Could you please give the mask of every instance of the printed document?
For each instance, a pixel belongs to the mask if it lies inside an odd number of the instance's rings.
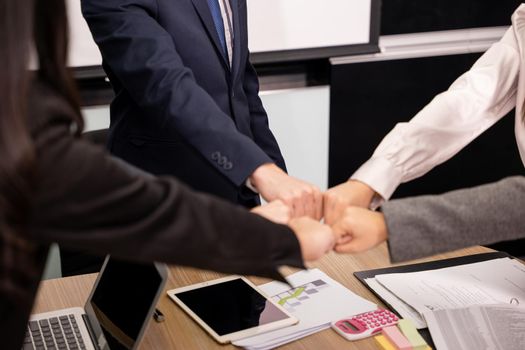
[[[414,324],[417,329],[422,329],[427,328],[427,324],[421,314],[394,294],[384,287],[378,282],[376,278],[368,278],[364,280],[374,291],[377,294],[395,310],[402,318],[406,319],[410,319]]]
[[[357,295],[318,269],[313,269],[299,272],[287,277],[288,282],[293,286],[291,290],[289,285],[276,281],[274,281],[257,287],[294,316],[299,319],[299,324],[236,341],[232,344],[252,350],[270,349],[322,330],[328,328],[331,322],[350,316],[375,310],[377,305]]]
[[[437,350],[521,350],[525,349],[525,307],[503,304],[501,305],[487,305],[471,306],[467,308],[440,310],[424,313],[433,340]]]
[[[525,306],[525,266],[516,260],[508,258],[502,258],[482,262],[439,269],[409,273],[401,273],[377,275],[376,278],[379,283],[404,302],[421,314],[431,311],[485,304],[508,304],[512,300]]]

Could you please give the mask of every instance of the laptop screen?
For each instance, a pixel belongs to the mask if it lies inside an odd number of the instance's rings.
[[[135,264],[107,258],[91,295],[86,304],[85,309],[93,329],[95,338],[101,348],[114,350],[125,349],[135,349],[154,310],[157,300],[163,289],[166,278],[166,271],[164,265],[154,264]]]

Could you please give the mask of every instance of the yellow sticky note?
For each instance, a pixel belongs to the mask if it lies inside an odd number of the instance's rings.
[[[396,350],[396,348],[390,342],[387,338],[382,335],[378,335],[374,337],[374,338],[379,345],[380,345],[382,349],[387,350]]]
[[[408,340],[412,346],[414,350],[426,350],[430,347],[421,336],[411,321],[407,319],[400,319],[397,325],[403,334]]]

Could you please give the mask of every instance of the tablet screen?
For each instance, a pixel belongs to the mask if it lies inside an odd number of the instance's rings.
[[[202,320],[220,336],[267,324],[277,321],[289,318],[289,316],[279,309],[244,281],[240,278],[183,292],[176,293],[176,296]]]

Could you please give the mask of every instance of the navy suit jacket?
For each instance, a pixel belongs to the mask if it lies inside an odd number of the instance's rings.
[[[233,60],[231,68],[221,49],[217,32],[206,0],[82,0],[82,11],[103,57],[103,65],[116,94],[111,106],[111,127],[108,146],[111,152],[131,163],[154,174],[166,174],[175,175],[195,189],[215,194],[235,202],[254,205],[255,194],[244,186],[245,181],[256,168],[264,163],[273,162],[285,170],[285,164],[275,138],[269,128],[267,116],[258,94],[259,88],[256,72],[249,61],[246,0],[231,0],[234,27]]]

